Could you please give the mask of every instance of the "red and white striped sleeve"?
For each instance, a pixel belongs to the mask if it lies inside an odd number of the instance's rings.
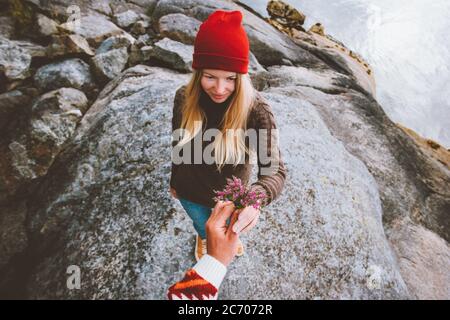
[[[183,279],[171,286],[168,290],[167,295],[169,300],[217,300],[218,296],[218,290],[222,282],[227,270],[223,264],[213,257],[205,254],[193,268],[187,271]]]

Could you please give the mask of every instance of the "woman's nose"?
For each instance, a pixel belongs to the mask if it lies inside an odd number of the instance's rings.
[[[224,83],[220,81],[218,81],[218,83],[216,85],[216,94],[220,95],[225,93],[226,89],[226,87],[225,83]]]

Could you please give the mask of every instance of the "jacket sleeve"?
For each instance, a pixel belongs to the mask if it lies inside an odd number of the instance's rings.
[[[213,257],[207,254],[201,258],[193,268],[187,271],[183,279],[170,287],[167,292],[167,296],[169,300],[216,300],[218,297],[218,291],[220,286],[227,271],[227,269],[223,264]]]
[[[181,125],[182,112],[181,112],[183,101],[184,103],[185,86],[181,86],[176,92],[173,105],[172,120],[172,135],[173,135],[174,130],[178,129]],[[179,165],[175,165],[172,160],[172,155],[173,149],[176,143],[172,136],[171,161],[171,170],[170,183],[170,187],[174,188],[174,181],[177,169],[178,169]]]
[[[275,119],[270,106],[265,102],[260,102],[255,113],[255,128],[257,131],[257,142],[256,147],[258,163],[258,180],[250,186],[251,191],[266,192],[267,198],[262,203],[261,207],[265,207],[278,197],[283,189],[286,178],[286,169],[282,159],[278,141],[279,135]]]

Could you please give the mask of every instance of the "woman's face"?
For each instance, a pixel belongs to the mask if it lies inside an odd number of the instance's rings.
[[[222,70],[210,69],[204,69],[203,74],[201,80],[201,84],[203,89],[209,96],[214,102],[219,103],[223,102],[234,92],[237,75],[237,73]]]

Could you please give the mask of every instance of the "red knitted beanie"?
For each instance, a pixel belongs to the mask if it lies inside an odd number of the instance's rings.
[[[247,73],[249,60],[249,42],[246,32],[241,24],[243,17],[241,11],[231,11],[215,10],[201,25],[195,39],[192,68],[197,69],[202,69],[206,68],[237,72],[238,73]]]

